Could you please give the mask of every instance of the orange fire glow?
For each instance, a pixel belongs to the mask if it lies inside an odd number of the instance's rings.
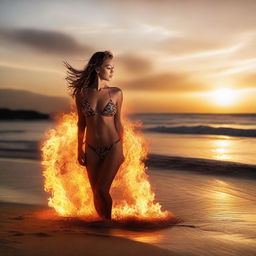
[[[48,130],[45,134],[45,139],[41,145],[42,159],[41,163],[44,177],[44,190],[50,194],[48,201],[48,205],[54,208],[59,216],[80,217],[92,220],[99,218],[93,203],[93,197],[85,166],[81,166],[77,161],[77,112],[71,112],[68,114],[62,114],[58,118],[55,128]],[[122,118],[122,122],[124,129],[123,151],[125,159],[118,172],[112,184],[110,191],[113,199],[112,218],[118,220],[129,218],[151,221],[172,219],[175,216],[169,211],[162,211],[159,203],[155,201],[155,194],[152,189],[146,173],[147,168],[143,162],[147,157],[148,148],[142,134],[139,130],[141,123],[133,123],[126,118]]]

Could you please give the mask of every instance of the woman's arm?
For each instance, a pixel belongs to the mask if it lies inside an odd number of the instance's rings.
[[[76,104],[78,116],[77,126],[78,130],[77,129],[78,141],[78,151],[82,151],[83,142],[84,136],[86,125],[86,120],[84,114],[82,110],[82,106],[80,101],[78,97],[76,97]]]
[[[117,111],[114,117],[115,125],[118,132],[119,136],[122,142],[123,138],[123,128],[121,120],[121,111],[123,99],[123,94],[121,89],[119,88],[118,92],[117,95],[118,93],[117,106]]]

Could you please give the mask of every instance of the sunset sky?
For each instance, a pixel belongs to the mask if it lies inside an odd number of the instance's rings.
[[[124,95],[124,110],[128,112],[215,113],[256,113],[256,1],[243,0],[239,1],[175,0],[134,0],[124,1],[112,0],[78,1],[54,0],[48,1],[30,0],[0,0],[0,44],[0,88],[24,89],[45,95],[70,97],[65,80],[66,72],[62,61],[66,60],[75,68],[82,68],[95,51],[110,50],[114,55],[115,70],[113,79],[108,85],[122,88]]]

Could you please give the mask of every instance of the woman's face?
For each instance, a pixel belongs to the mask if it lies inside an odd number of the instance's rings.
[[[109,59],[111,58],[107,59],[103,62],[103,64],[96,70],[100,72],[98,74],[100,78],[100,79],[109,81],[109,79],[110,81],[113,75],[114,69],[113,59]]]

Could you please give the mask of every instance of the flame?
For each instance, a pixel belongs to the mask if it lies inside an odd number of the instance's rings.
[[[71,112],[67,114],[61,113],[57,120],[55,128],[45,132],[45,139],[41,145],[42,159],[41,163],[44,180],[44,190],[50,194],[48,201],[48,206],[54,208],[59,216],[72,217],[83,217],[87,219],[97,219],[98,215],[94,207],[93,196],[87,174],[86,167],[80,165],[77,161],[77,112]],[[113,199],[112,218],[118,220],[130,218],[141,220],[167,220],[175,216],[169,211],[162,211],[159,203],[155,201],[155,194],[152,189],[146,173],[147,168],[143,162],[147,157],[148,147],[142,134],[139,130],[141,122],[133,123],[126,118],[122,118],[122,123],[124,128],[123,147],[123,151],[125,159],[117,173],[111,187],[110,192]]]

